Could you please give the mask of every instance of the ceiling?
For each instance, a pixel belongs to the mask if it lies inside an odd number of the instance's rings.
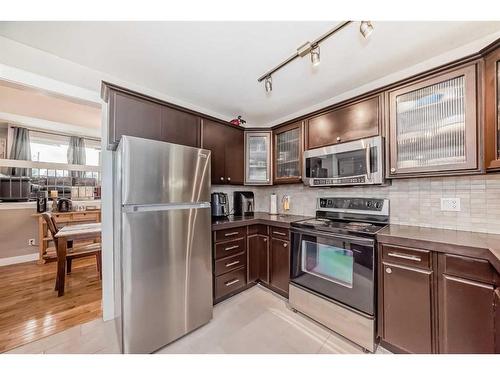
[[[28,118],[50,121],[57,123],[72,125],[92,129],[100,129],[101,125],[101,108],[80,103],[73,102],[63,98],[53,96],[46,93],[25,87],[0,82],[0,113],[14,114]]]
[[[252,125],[267,125],[298,111],[317,104],[390,74],[409,67],[493,33],[500,31],[500,22],[373,22],[375,29],[369,40],[364,40],[359,33],[359,22],[352,24],[321,44],[321,64],[316,68],[311,67],[309,57],[296,60],[273,76],[273,92],[267,95],[262,84],[257,83],[257,78],[295,52],[297,47],[305,42],[316,38],[336,25],[338,21],[325,22],[0,22],[0,35],[110,75],[124,81],[133,83],[230,118],[240,114]]]

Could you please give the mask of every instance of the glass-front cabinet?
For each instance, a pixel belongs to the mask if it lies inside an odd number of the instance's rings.
[[[389,101],[389,176],[393,177],[413,175],[424,173],[428,175],[464,170],[472,170],[477,169],[477,113],[476,64],[470,65],[440,74],[396,89],[388,93]]]
[[[300,182],[302,177],[303,139],[303,122],[292,123],[274,130],[274,184],[285,183],[291,183]]]
[[[488,170],[500,170],[500,45],[497,48],[487,54],[485,58],[485,145],[485,165]]]
[[[269,131],[262,132],[254,131],[245,131],[245,185],[272,185],[271,160],[271,132]],[[231,140],[227,140],[227,142],[231,142]]]

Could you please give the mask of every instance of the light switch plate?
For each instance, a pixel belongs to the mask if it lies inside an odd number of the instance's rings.
[[[461,211],[460,204],[460,198],[441,198],[441,211]]]

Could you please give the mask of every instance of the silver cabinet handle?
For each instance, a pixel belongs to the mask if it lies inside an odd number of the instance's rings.
[[[412,255],[408,255],[396,253],[388,253],[388,256],[409,260],[420,262],[421,260],[421,258],[417,256]]]
[[[338,137],[335,139],[339,142],[342,140],[340,139],[342,138]]]
[[[231,232],[229,233],[225,233],[224,236],[227,237],[237,235],[240,233],[238,232]]]
[[[284,242],[283,244],[284,245],[282,246],[286,248],[288,245],[288,243]]]
[[[281,232],[274,231],[271,233],[283,236],[285,236],[288,234]]]
[[[224,177],[220,177],[220,180],[223,181],[224,181]]]
[[[396,168],[392,167],[394,168],[390,168],[390,172],[393,173],[397,172],[396,171]]]
[[[391,274],[392,273],[392,269],[389,267],[386,268],[386,273]]]
[[[229,267],[230,267],[240,263],[240,261],[235,261],[230,263],[229,263],[224,266]]]
[[[231,178],[229,177],[226,178],[228,179],[226,180],[231,181]]]
[[[240,279],[235,279],[231,281],[225,283],[226,286],[229,286],[234,284],[240,281],[238,280]]]
[[[239,245],[233,245],[235,246],[226,247],[224,250],[224,251],[228,251],[239,248]]]
[[[263,238],[263,241],[266,242],[267,242],[267,238]]]

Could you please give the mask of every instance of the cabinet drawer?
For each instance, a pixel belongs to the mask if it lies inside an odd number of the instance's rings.
[[[246,227],[238,227],[236,228],[227,229],[223,230],[219,230],[215,232],[215,240],[216,242],[223,241],[244,237],[246,233]]]
[[[277,238],[287,240],[289,239],[289,230],[285,228],[275,227],[270,227],[270,233],[273,238]]]
[[[97,221],[98,219],[98,214],[96,213],[92,213],[81,212],[77,213],[73,213],[72,216],[72,220],[77,221]]]
[[[383,245],[382,250],[382,259],[392,263],[404,265],[408,265],[414,267],[429,269],[431,268],[430,252],[426,250],[421,250],[390,246]]]
[[[215,279],[215,299],[218,299],[226,295],[238,290],[246,285],[246,267],[243,267],[217,277]]]
[[[487,260],[480,259],[448,254],[443,254],[444,264],[444,273],[451,275],[459,276],[459,277],[492,284],[495,283],[496,272]]]
[[[248,227],[248,235],[260,234],[263,235],[268,235],[268,226],[263,224],[256,224]]]
[[[241,252],[246,250],[246,238],[241,238],[236,240],[220,243],[215,243],[215,259],[218,259],[234,255]]]
[[[232,256],[217,260],[215,263],[215,275],[218,276],[246,265],[246,260],[247,256],[246,252],[243,252]]]

